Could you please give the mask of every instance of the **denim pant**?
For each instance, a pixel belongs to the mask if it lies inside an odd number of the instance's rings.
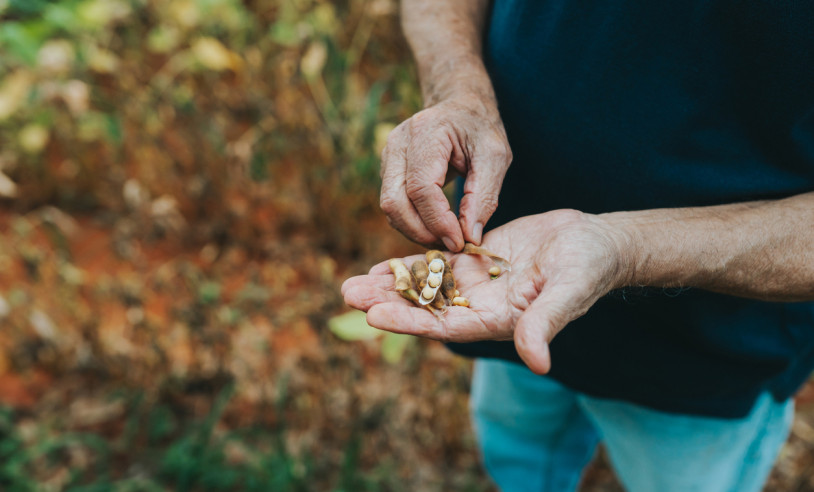
[[[627,490],[633,492],[668,492],[672,491],[747,492],[760,491],[787,436],[794,416],[792,401],[777,402],[766,393],[756,403],[750,415],[742,419],[724,419],[670,414],[623,402],[590,397],[570,390],[550,378],[535,375],[523,366],[503,361],[480,359],[475,364],[471,402],[473,420],[487,471],[503,492],[575,491],[583,469],[591,459],[600,439],[604,443],[615,472]]]

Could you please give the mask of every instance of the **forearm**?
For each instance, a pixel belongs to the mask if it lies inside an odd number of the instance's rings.
[[[402,24],[405,35],[411,47],[418,67],[424,103],[428,107],[456,95],[474,95],[486,101],[494,101],[494,93],[482,60],[482,44],[488,0],[402,0]]]
[[[621,236],[624,250],[620,283],[625,286],[696,287],[727,294],[773,301],[795,301],[814,300],[814,193],[807,193],[782,200],[754,202],[721,206],[611,213],[602,216]]]

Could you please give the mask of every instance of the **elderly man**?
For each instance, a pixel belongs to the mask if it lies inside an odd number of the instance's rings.
[[[446,341],[454,351],[476,357],[471,409],[486,468],[503,491],[573,490],[600,439],[621,481],[631,491],[759,491],[787,434],[793,412],[790,398],[814,367],[814,241],[814,2],[698,0],[679,2],[546,0],[404,0],[402,11],[404,29],[417,61],[426,108],[393,130],[383,155],[381,207],[394,227],[420,244],[442,243],[453,253],[469,240],[512,260],[513,272],[491,281],[476,257],[453,255],[460,290],[471,299],[471,308],[451,307],[441,320],[399,298],[392,290],[392,278],[383,264],[346,282],[342,290],[349,305],[365,310],[373,327]],[[453,212],[440,189],[455,171],[464,177],[458,215]]]

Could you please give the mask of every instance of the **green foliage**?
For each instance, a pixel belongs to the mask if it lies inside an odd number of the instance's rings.
[[[329,330],[336,336],[342,340],[350,342],[372,340],[381,338],[380,350],[382,358],[390,364],[399,364],[407,348],[414,340],[413,336],[382,331],[367,325],[365,312],[354,310],[343,314],[332,317],[328,321]]]
[[[366,321],[366,316],[364,312],[354,310],[343,314],[335,316],[328,321],[328,326],[331,332],[341,339],[347,341],[371,340],[377,338],[382,335],[382,332],[368,325]]]
[[[296,457],[288,450],[285,437],[286,426],[283,418],[276,428],[249,428],[228,432],[217,429],[233,393],[232,388],[228,387],[219,394],[206,418],[191,422],[179,429],[167,406],[159,406],[149,410],[146,432],[155,445],[143,451],[137,477],[110,477],[110,461],[114,451],[106,441],[92,434],[67,434],[31,443],[22,437],[14,424],[15,416],[10,409],[0,407],[0,489],[11,492],[41,491],[41,484],[32,473],[32,467],[65,467],[68,462],[64,452],[73,448],[83,448],[95,456],[93,463],[82,466],[68,466],[70,478],[63,489],[69,492],[95,492],[99,491],[146,492],[169,490],[184,491],[219,491],[224,490],[298,492],[313,491],[314,458],[309,456]],[[341,466],[336,472],[336,491],[378,491],[390,478],[362,472],[359,463],[360,441],[356,433],[347,444]],[[288,401],[284,383],[276,411],[284,415]],[[166,446],[157,445],[166,438],[172,438]]]
[[[98,207],[137,215],[145,209],[132,208],[120,191],[127,179],[138,181],[150,198],[173,197],[193,230],[183,232],[131,217],[144,234],[171,234],[210,242],[215,230],[240,242],[258,244],[256,232],[270,236],[279,233],[268,222],[240,228],[247,218],[236,221],[230,197],[240,192],[257,206],[274,207],[282,213],[302,202],[313,204],[309,219],[323,231],[325,244],[341,251],[359,249],[361,238],[344,233],[351,223],[340,223],[335,210],[339,204],[348,218],[375,211],[379,155],[389,129],[417,109],[420,103],[412,70],[403,68],[408,55],[404,45],[391,39],[398,26],[392,3],[348,0],[342,2],[261,0],[248,5],[238,0],[175,0],[170,2],[118,0],[15,0],[0,9],[0,136],[4,142],[3,171],[19,188],[16,199],[23,208],[49,203],[68,209]],[[309,179],[296,197],[286,190],[285,180],[278,179],[294,163]],[[200,226],[199,217],[207,217],[209,226]]]

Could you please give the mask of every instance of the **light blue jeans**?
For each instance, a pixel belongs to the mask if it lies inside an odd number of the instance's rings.
[[[764,394],[757,402],[750,415],[742,419],[722,419],[670,414],[623,402],[590,397],[570,390],[550,378],[535,375],[523,366],[503,361],[480,359],[475,364],[471,401],[473,419],[486,469],[503,492],[555,492],[576,490],[583,469],[592,458],[597,444],[602,440],[618,477],[629,492],[667,492],[676,491],[743,492],[760,491],[788,434],[793,417],[793,402],[775,402],[769,394]]]

